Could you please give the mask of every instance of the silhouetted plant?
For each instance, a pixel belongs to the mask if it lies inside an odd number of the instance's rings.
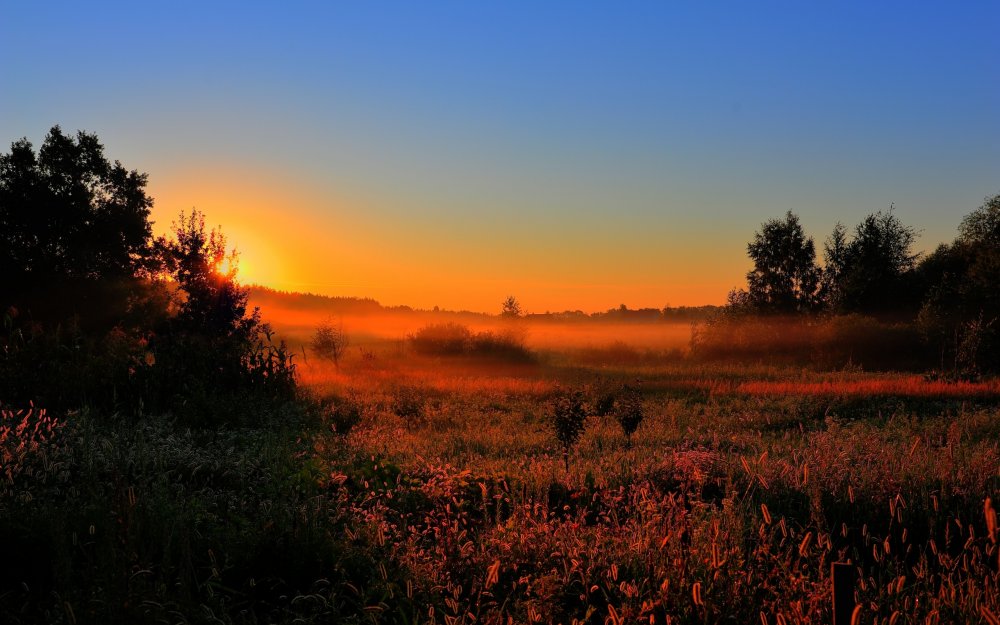
[[[521,317],[523,313],[521,305],[515,297],[512,295],[507,297],[502,304],[501,313],[501,317],[509,319]]]
[[[579,390],[560,390],[553,399],[551,406],[552,426],[558,440],[562,447],[564,463],[567,473],[569,469],[569,454],[584,432],[586,419],[585,400],[583,392]]]
[[[182,214],[174,226],[174,238],[158,240],[164,270],[177,284],[176,315],[168,321],[154,342],[158,362],[152,373],[154,385],[159,389],[159,399],[165,406],[182,405],[193,414],[242,416],[241,401],[232,401],[238,396],[288,400],[295,392],[294,368],[291,352],[283,342],[274,343],[272,329],[261,320],[259,308],[248,312],[248,289],[236,281],[237,257],[235,251],[227,251],[225,237],[218,229],[206,232],[203,214],[193,209],[189,215]]]
[[[644,418],[641,391],[636,387],[624,384],[615,398],[613,404],[612,412],[621,427],[626,439],[626,447],[632,447],[632,436]]]
[[[349,345],[349,339],[343,328],[342,324],[334,325],[330,322],[324,322],[317,327],[310,344],[312,351],[318,356],[334,363],[335,367],[339,369],[339,361]]]
[[[120,322],[126,314],[135,279],[149,262],[151,233],[149,214],[153,201],[145,192],[147,175],[109,161],[96,135],[80,131],[75,137],[64,135],[59,126],[52,127],[37,153],[26,138],[12,143],[10,154],[0,154],[0,275],[4,284],[0,291],[0,306],[15,305],[38,321],[58,322],[79,315],[81,328],[97,327],[105,330]]]
[[[821,273],[815,262],[815,252],[812,238],[806,236],[796,215],[789,211],[783,219],[773,219],[764,223],[747,247],[749,257],[754,263],[754,269],[747,274],[748,289],[747,294],[748,302],[756,312],[769,313],[791,313],[811,311],[817,307],[820,277]]]
[[[918,232],[911,227],[905,226],[891,209],[870,214],[857,227],[849,240],[843,227],[839,223],[825,245],[826,278],[823,291],[832,309],[845,312],[882,313],[911,309],[919,303],[919,294],[915,292],[910,277],[919,256],[911,251]]]
[[[361,420],[361,410],[357,402],[350,399],[338,397],[334,397],[323,401],[322,406],[325,412],[325,416],[328,420],[331,428],[335,433],[342,435],[348,434]]]
[[[444,323],[442,324],[431,324],[417,330],[410,338],[410,342],[418,353],[430,355],[460,355],[467,352],[471,343],[472,334],[468,327],[455,323]]]

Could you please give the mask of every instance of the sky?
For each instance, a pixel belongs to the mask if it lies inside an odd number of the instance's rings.
[[[156,232],[165,234],[180,211],[198,208],[240,250],[242,279],[284,290],[376,298],[384,304],[498,312],[506,295],[515,295],[529,312],[721,304],[730,289],[746,284],[746,244],[764,221],[794,211],[819,248],[838,220],[850,228],[869,213],[894,205],[900,220],[922,232],[917,247],[927,251],[954,238],[959,220],[1000,188],[1000,3],[899,2],[325,2],[321,3],[123,2],[28,3],[0,0],[0,141],[5,152],[21,136],[40,144],[50,126],[97,133],[111,158],[148,174]]]

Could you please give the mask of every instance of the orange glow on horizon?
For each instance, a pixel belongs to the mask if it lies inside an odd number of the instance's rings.
[[[156,234],[166,234],[180,211],[196,208],[205,214],[207,228],[220,226],[229,247],[239,251],[238,279],[245,284],[257,284],[283,291],[372,298],[387,306],[406,305],[416,308],[497,312],[505,296],[515,295],[527,312],[581,310],[588,313],[615,308],[624,303],[631,309],[720,304],[745,272],[742,245],[737,244],[729,254],[708,254],[696,243],[660,242],[657,232],[638,237],[622,235],[620,240],[586,231],[574,231],[571,241],[559,227],[559,235],[515,224],[498,233],[476,223],[439,224],[431,217],[416,216],[406,223],[375,210],[392,199],[344,198],[295,177],[235,167],[205,166],[165,172],[150,181],[150,194],[156,199],[153,214]]]

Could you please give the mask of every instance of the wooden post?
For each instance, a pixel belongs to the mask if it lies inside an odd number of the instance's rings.
[[[854,591],[856,576],[855,565],[837,562],[832,564],[831,576],[833,581],[833,625],[850,625],[855,606]]]

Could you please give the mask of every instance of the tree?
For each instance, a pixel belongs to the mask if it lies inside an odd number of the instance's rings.
[[[312,350],[317,356],[331,361],[339,370],[339,360],[349,344],[349,340],[341,324],[335,326],[331,322],[327,321],[318,326],[313,336],[310,346]]]
[[[872,314],[896,312],[912,308],[918,304],[912,273],[919,255],[911,252],[917,233],[913,228],[903,225],[891,208],[868,215],[855,229],[852,238],[848,241],[842,227],[838,224],[826,245],[826,261],[828,277],[826,292],[830,307],[841,312],[854,312]]]
[[[512,295],[507,297],[505,301],[502,303],[501,316],[506,319],[516,319],[521,317],[523,313],[521,306],[515,297]]]
[[[963,219],[959,229],[959,235],[954,246],[956,253],[963,259],[966,269],[960,284],[960,298],[969,320],[981,314],[990,320],[1000,317],[1000,293],[996,287],[1000,282],[1000,194],[986,198],[981,206]]]
[[[980,207],[968,215],[964,217],[960,225],[958,241],[964,244],[975,244],[987,246],[994,249],[1000,249],[1000,193],[992,196],[987,196]]]
[[[221,338],[248,339],[260,325],[259,309],[247,314],[249,289],[239,284],[236,278],[238,267],[238,255],[235,250],[227,251],[225,236],[219,228],[206,232],[204,215],[193,208],[189,215],[181,213],[178,221],[173,224],[174,238],[170,240],[160,239],[158,243],[164,265],[175,281],[181,292],[177,322],[186,329]]]
[[[0,290],[0,304],[29,307],[36,319],[41,315],[58,320],[65,315],[113,312],[119,316],[126,308],[127,289],[113,288],[132,281],[145,268],[150,257],[151,228],[149,216],[153,201],[146,193],[147,175],[124,167],[119,161],[109,162],[96,135],[80,131],[74,137],[65,135],[57,124],[49,131],[37,153],[26,138],[13,143],[9,154],[0,154],[0,275],[4,276]]]
[[[962,220],[956,240],[950,245],[942,245],[922,261],[916,271],[923,291],[923,301],[917,321],[928,342],[939,347],[942,371],[948,356],[954,356],[954,375],[974,375],[980,370],[995,370],[1000,368],[1000,353],[997,349],[996,321],[1000,316],[1000,294],[995,286],[1000,283],[1000,194],[985,198],[981,206]]]
[[[155,338],[161,387],[173,397],[162,400],[169,404],[179,400],[186,404],[190,403],[203,414],[218,413],[239,408],[239,403],[231,401],[233,395],[257,394],[258,398],[289,398],[295,390],[294,369],[285,343],[273,344],[271,327],[262,322],[259,309],[248,310],[249,289],[236,280],[238,258],[236,251],[227,251],[225,238],[220,229],[206,231],[204,215],[194,209],[186,216],[183,212],[174,226],[174,236],[170,239],[160,238],[156,244],[162,264],[161,270],[172,278],[177,288],[176,315],[169,319]]]
[[[841,305],[843,295],[840,290],[843,283],[843,278],[847,270],[849,243],[845,227],[839,221],[830,236],[824,243],[824,257],[825,265],[822,276],[821,297],[829,308],[838,309]]]
[[[754,269],[747,273],[748,290],[747,297],[750,307],[760,313],[800,313],[814,310],[817,304],[820,278],[820,271],[815,263],[815,252],[813,240],[805,235],[796,215],[789,211],[783,219],[773,219],[765,222],[748,245],[748,255],[754,263]]]

